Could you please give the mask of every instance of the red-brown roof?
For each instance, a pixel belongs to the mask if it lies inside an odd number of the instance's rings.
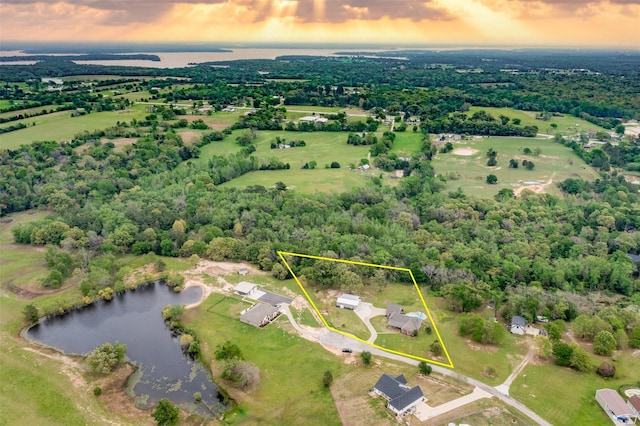
[[[636,395],[632,395],[628,400],[628,403],[634,408],[638,411],[640,412],[640,396]]]

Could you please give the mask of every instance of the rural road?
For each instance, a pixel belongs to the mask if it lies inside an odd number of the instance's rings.
[[[287,316],[291,324],[298,333],[304,338],[311,341],[315,341],[325,346],[331,347],[337,350],[344,348],[348,348],[356,352],[368,351],[373,355],[389,358],[411,365],[418,366],[419,362],[413,359],[381,350],[358,340],[325,328],[320,329],[307,327],[303,328],[297,324],[290,311],[288,305],[285,305],[280,308]],[[528,417],[536,423],[543,426],[550,426],[552,425],[523,404],[504,393],[499,389],[488,385],[480,381],[461,374],[453,370],[432,364],[432,370],[439,373],[456,379],[469,384],[484,392],[491,397],[495,397]],[[464,405],[464,402],[458,401],[459,405]],[[451,409],[456,408],[452,405]],[[519,364],[524,367],[523,363]]]

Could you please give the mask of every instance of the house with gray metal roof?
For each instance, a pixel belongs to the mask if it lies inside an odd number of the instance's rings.
[[[374,393],[383,397],[388,401],[387,407],[397,415],[400,416],[413,412],[417,404],[424,400],[424,396],[419,386],[416,386],[412,388],[408,386],[405,377],[401,375],[394,377],[387,374],[383,374],[374,387]]]

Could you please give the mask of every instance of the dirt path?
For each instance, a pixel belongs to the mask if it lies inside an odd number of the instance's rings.
[[[520,363],[515,367],[513,371],[504,382],[500,385],[496,386],[496,389],[505,395],[509,395],[509,390],[510,386],[514,380],[522,371],[531,360],[532,360],[536,350],[533,342],[529,342],[529,348],[527,353]]]

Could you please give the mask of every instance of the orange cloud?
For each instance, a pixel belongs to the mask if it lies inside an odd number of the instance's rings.
[[[636,47],[640,34],[637,29],[640,6],[637,1],[617,0],[334,0],[184,0],[177,1],[139,0],[70,0],[50,1],[28,0],[3,0],[0,4],[1,27],[0,40],[143,41],[280,42],[414,44],[450,44],[618,46]]]

